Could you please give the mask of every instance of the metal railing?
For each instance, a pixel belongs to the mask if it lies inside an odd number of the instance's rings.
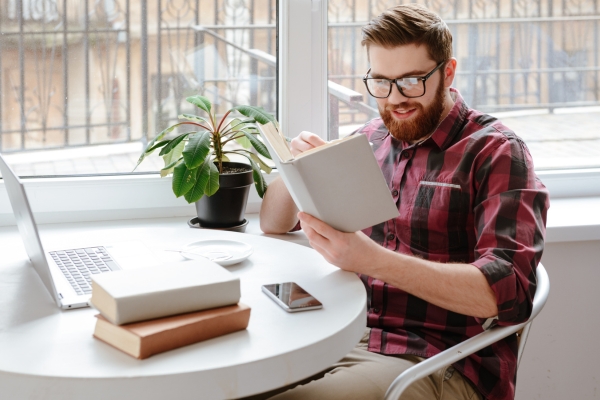
[[[338,84],[332,81],[328,81],[329,101],[329,140],[336,139],[339,137],[339,109],[340,103],[373,117],[378,116],[378,110],[364,103],[363,94],[352,90]],[[197,31],[210,36],[216,40],[227,45],[236,50],[250,57],[252,66],[251,71],[257,71],[258,67],[257,63],[261,62],[270,67],[274,70],[278,64],[275,56],[258,49],[246,49],[228,40],[203,26],[196,26],[193,28]],[[251,88],[258,87],[258,77],[255,73],[250,75],[249,79]],[[274,83],[276,77],[267,79]],[[272,106],[266,110],[273,110]],[[256,104],[255,100],[252,104]]]
[[[144,140],[175,121],[180,113],[193,110],[184,100],[187,94],[202,93],[212,98],[220,111],[239,103],[259,105],[276,113],[275,28],[275,0],[258,3],[253,0],[143,0],[137,3],[126,0],[0,0],[0,151],[7,152],[40,148],[65,147]],[[534,0],[526,2],[515,0],[422,0],[424,4],[441,14],[454,36],[454,53],[460,63],[455,84],[471,107],[490,112],[524,109],[600,105],[600,0]],[[329,5],[329,48],[330,138],[336,138],[341,127],[359,124],[378,114],[375,103],[365,92],[361,79],[368,65],[365,52],[360,45],[360,29],[370,19],[392,4],[373,0],[330,0]]]

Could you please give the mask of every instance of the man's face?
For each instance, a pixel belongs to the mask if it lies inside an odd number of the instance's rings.
[[[376,99],[380,113],[384,123],[392,135],[399,140],[409,142],[414,142],[432,133],[439,123],[444,111],[446,96],[446,89],[443,77],[444,65],[425,82],[426,86],[425,96],[415,98],[407,98],[402,95],[395,84],[388,98]],[[430,58],[425,46],[408,45],[400,46],[388,49],[380,46],[370,45],[369,54],[371,69],[370,76],[377,78],[386,78],[391,79],[407,77],[421,77],[426,75],[437,66],[437,62]]]

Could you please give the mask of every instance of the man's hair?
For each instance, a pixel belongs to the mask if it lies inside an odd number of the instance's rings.
[[[361,44],[369,49],[369,45],[377,45],[388,49],[399,46],[412,44],[419,45],[425,45],[431,58],[438,63],[450,59],[452,55],[452,35],[447,25],[438,15],[419,4],[406,4],[396,6],[385,11],[362,28],[363,38]]]

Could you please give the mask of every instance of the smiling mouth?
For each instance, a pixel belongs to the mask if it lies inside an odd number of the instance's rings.
[[[391,113],[397,118],[400,119],[404,119],[408,118],[413,115],[416,110],[416,108],[412,109],[406,110],[395,110]]]

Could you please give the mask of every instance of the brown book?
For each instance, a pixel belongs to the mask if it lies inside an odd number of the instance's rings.
[[[236,305],[217,308],[156,319],[123,325],[114,325],[100,314],[96,315],[97,321],[93,336],[138,359],[148,358],[152,355],[184,346],[244,329],[248,326],[250,314],[250,307],[240,303]]]

